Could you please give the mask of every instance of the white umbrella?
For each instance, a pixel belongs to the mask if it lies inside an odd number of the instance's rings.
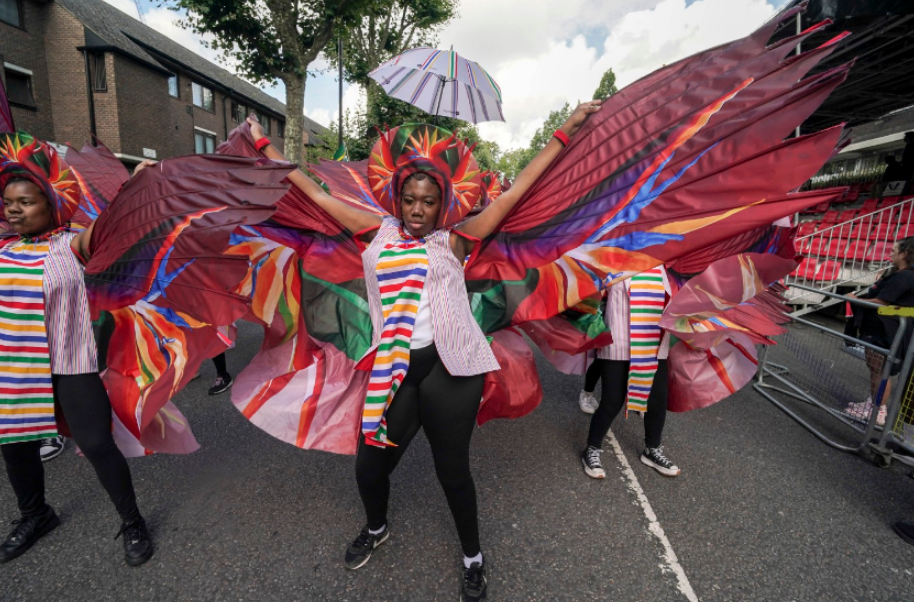
[[[430,114],[455,118],[474,123],[489,121],[504,121],[501,90],[492,77],[477,63],[459,56],[457,52],[421,47],[406,51],[382,64],[369,74],[391,96],[416,106]]]

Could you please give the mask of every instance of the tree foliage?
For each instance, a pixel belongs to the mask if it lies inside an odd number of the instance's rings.
[[[510,180],[514,179],[521,170],[542,150],[552,137],[554,132],[561,127],[571,114],[572,109],[567,101],[564,106],[559,109],[550,112],[543,124],[535,133],[530,143],[526,148],[510,150],[504,153],[497,163],[499,171]]]
[[[598,86],[593,95],[593,99],[605,99],[619,92],[615,84],[616,77],[611,67],[604,73]]]
[[[210,34],[214,37],[208,46],[224,53],[227,59],[232,59],[239,74],[255,83],[272,83],[280,79],[286,86],[286,140],[302,140],[304,96],[309,67],[340,28],[355,26],[373,2],[369,0],[169,0],[171,8],[185,10],[185,17],[179,21],[180,25],[199,34]],[[295,163],[301,161],[303,144],[287,144],[286,156]]]

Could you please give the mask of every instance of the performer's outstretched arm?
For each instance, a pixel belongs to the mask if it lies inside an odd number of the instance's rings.
[[[456,230],[475,238],[482,239],[493,233],[499,224],[524,194],[539,178],[560,153],[564,146],[560,140],[553,137],[546,145],[520,173],[510,188],[476,216],[457,226]],[[598,111],[601,105],[601,99],[580,104],[559,130],[569,137],[575,134],[589,115]]]
[[[300,170],[296,169],[287,176],[289,181],[298,188],[348,230],[353,233],[357,233],[379,227],[382,221],[381,217],[367,212],[361,211],[336,199],[327,193],[315,182]],[[274,145],[268,145],[261,151],[268,159],[286,161],[284,156]],[[257,122],[249,118],[247,120],[251,127],[251,132],[255,142],[265,137],[263,127]]]

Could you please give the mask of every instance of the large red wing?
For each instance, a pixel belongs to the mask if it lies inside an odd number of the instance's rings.
[[[230,291],[246,276],[248,257],[223,255],[233,230],[240,225],[260,223],[274,214],[274,204],[287,192],[288,186],[281,183],[291,167],[283,164],[263,163],[249,159],[200,155],[167,160],[145,169],[127,183],[96,222],[91,241],[92,256],[86,268],[87,293],[95,310],[116,310],[142,300],[189,315],[202,322],[214,325],[230,324],[244,313],[246,301]]]

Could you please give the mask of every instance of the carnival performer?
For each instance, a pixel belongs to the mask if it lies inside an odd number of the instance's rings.
[[[659,326],[666,302],[670,295],[670,286],[666,270],[660,266],[634,276],[609,288],[604,316],[605,322],[613,336],[613,343],[598,350],[595,364],[599,366],[601,385],[601,400],[591,419],[586,447],[581,456],[584,472],[592,478],[603,479],[606,475],[601,463],[602,443],[615,419],[625,405],[628,411],[644,412],[645,448],[640,457],[641,462],[665,476],[674,477],[680,475],[680,469],[664,455],[661,442],[667,412],[668,394],[668,360],[671,336]]]
[[[296,170],[288,179],[367,246],[362,254],[377,352],[368,388],[356,463],[356,478],[368,522],[344,554],[346,567],[357,570],[368,562],[374,549],[389,538],[388,511],[390,476],[418,430],[422,427],[430,443],[438,477],[456,525],[464,555],[462,599],[472,601],[486,598],[486,566],[480,546],[476,492],[469,466],[470,441],[483,392],[484,373],[500,369],[485,336],[471,314],[463,273],[463,262],[480,240],[490,235],[523,194],[557,156],[589,115],[600,109],[599,100],[579,105],[556,135],[518,177],[511,188],[477,215],[458,225],[444,222],[442,209],[452,189],[449,175],[437,169],[433,162],[416,162],[392,176],[395,216],[386,218],[359,210],[328,195],[304,173]],[[282,154],[272,145],[261,146],[266,139],[261,126],[251,120],[252,135],[269,159],[283,160]]]
[[[12,522],[16,525],[0,547],[0,562],[8,562],[26,552],[36,541],[60,525],[59,517],[45,499],[45,479],[40,452],[43,438],[56,435],[55,405],[59,407],[77,445],[91,463],[122,521],[117,537],[122,536],[126,563],[137,567],[150,559],[154,550],[145,521],[140,512],[128,465],[113,439],[111,427],[112,406],[98,370],[96,348],[86,295],[83,266],[88,259],[91,227],[78,232],[69,228],[34,177],[21,172],[1,178],[5,221],[17,236],[6,239],[0,250],[0,343],[3,347],[0,368],[3,395],[0,399],[0,444],[9,480],[17,498],[21,518]],[[137,166],[135,173],[152,162],[145,161]]]

